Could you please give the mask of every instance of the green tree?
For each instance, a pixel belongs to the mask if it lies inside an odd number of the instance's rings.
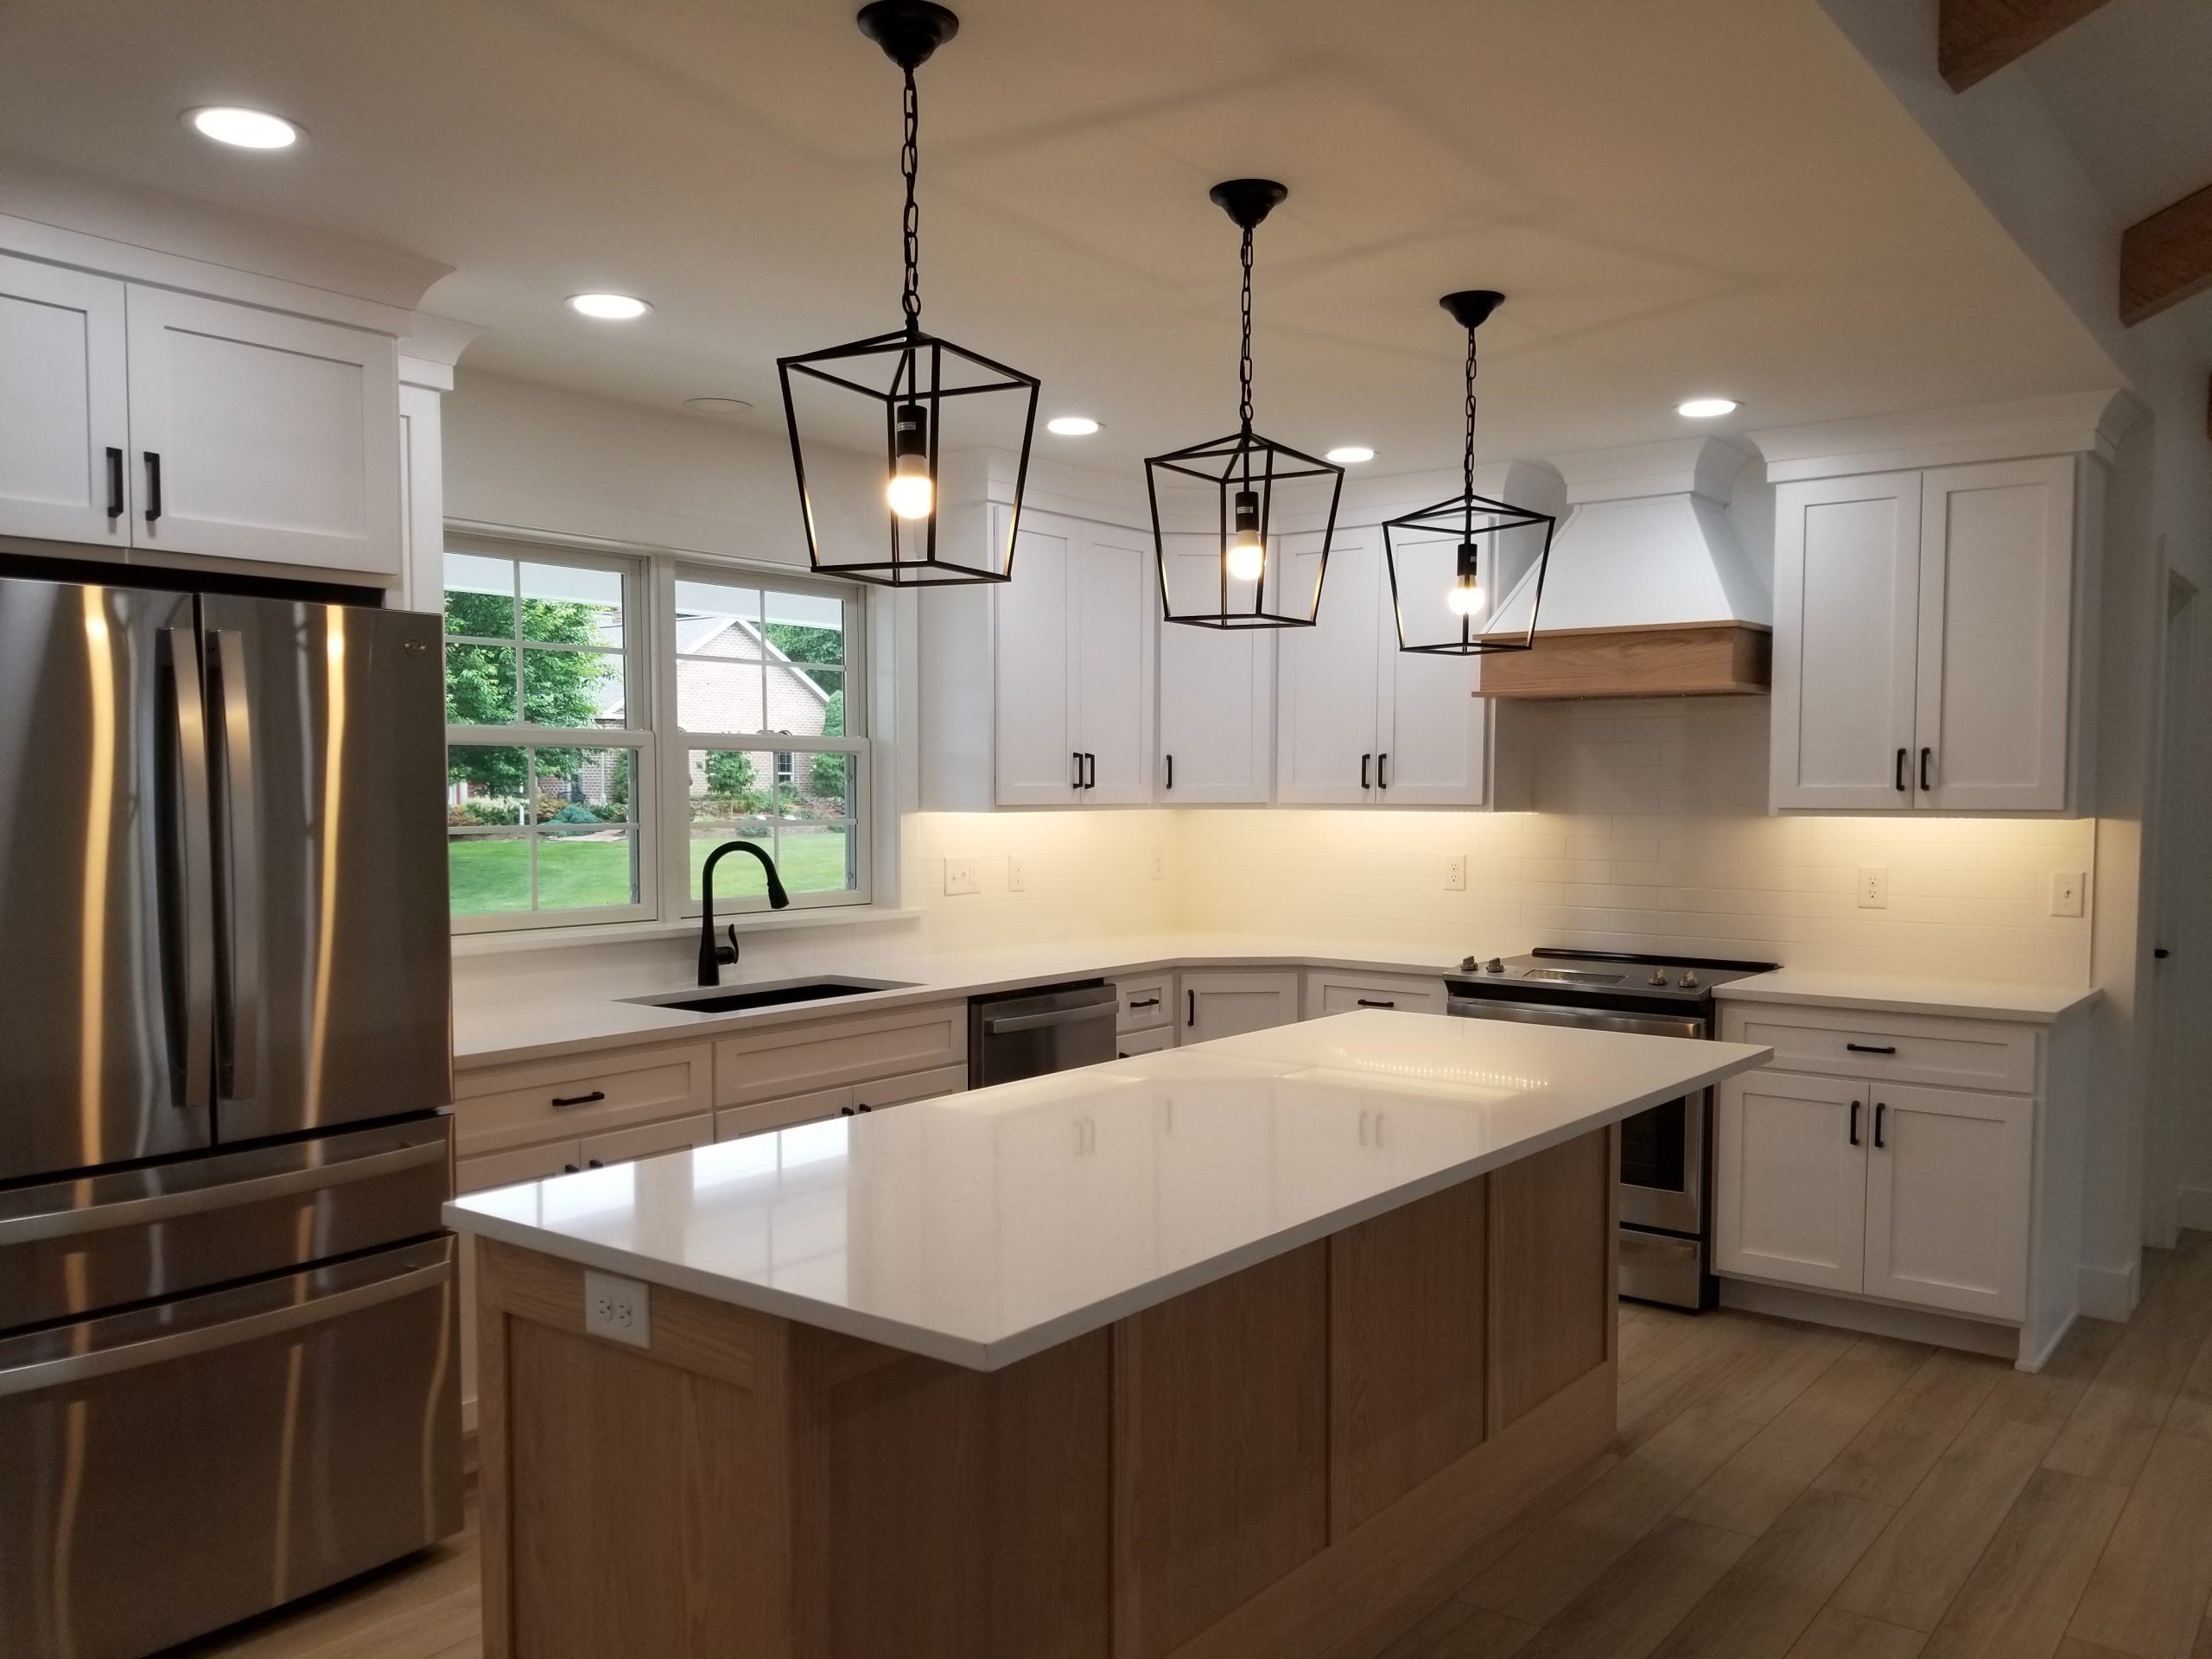
[[[509,726],[521,718],[537,725],[577,727],[594,724],[598,714],[597,690],[619,674],[618,659],[593,652],[544,651],[530,652],[527,695],[518,708],[515,646],[456,643],[447,645],[446,708],[449,725]],[[524,793],[528,784],[524,751],[516,747],[470,747],[449,749],[449,777],[488,793],[512,798]],[[533,642],[578,645],[596,644],[601,607],[577,602],[525,600],[522,607],[523,633]],[[508,639],[513,633],[514,601],[504,595],[448,591],[444,601],[448,634]],[[579,750],[540,750],[537,761],[540,779],[572,777],[582,762]]]
[[[713,751],[707,755],[704,766],[707,786],[711,794],[721,797],[744,797],[754,790],[754,772],[752,756],[741,751]]]
[[[766,623],[763,631],[768,641],[792,662],[836,666],[842,662],[842,631],[785,623]]]

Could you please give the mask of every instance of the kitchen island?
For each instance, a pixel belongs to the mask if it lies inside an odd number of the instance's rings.
[[[806,1659],[1136,1659],[1322,1655],[1607,1442],[1614,1426],[1612,1126],[1626,1115],[1762,1063],[1768,1051],[1745,1046],[1367,1011],[467,1197],[446,1212],[478,1248],[486,1654],[539,1659],[621,1653]]]

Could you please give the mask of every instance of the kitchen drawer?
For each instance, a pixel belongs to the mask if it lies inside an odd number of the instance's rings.
[[[939,1068],[961,1066],[964,1078],[968,1010],[964,1001],[748,1033],[724,1038],[715,1044],[715,1106],[741,1105]]]
[[[854,1090],[849,1087],[823,1090],[753,1104],[721,1109],[715,1116],[715,1140],[728,1141],[846,1115],[854,1104]]]
[[[1115,982],[1118,999],[1117,1031],[1127,1032],[1173,1025],[1174,1020],[1173,976],[1162,975],[1155,977]]]
[[[1168,1050],[1174,1046],[1175,1027],[1168,1026],[1143,1031],[1125,1032],[1118,1035],[1116,1044],[1117,1058],[1124,1058]]]
[[[1377,1007],[1441,1014],[1445,1012],[1446,995],[1442,980],[1406,976],[1363,975],[1314,971],[1305,977],[1304,1017],[1309,1019]]]
[[[496,1068],[458,1075],[454,1110],[457,1150],[466,1158],[559,1137],[603,1133],[667,1118],[705,1112],[712,1104],[712,1052],[705,1044],[620,1050],[550,1064]]]
[[[938,1068],[925,1071],[889,1077],[855,1086],[852,1091],[855,1109],[872,1110],[963,1091],[967,1088],[968,1073],[964,1065]]]
[[[456,1163],[455,1192],[467,1193],[542,1179],[582,1168],[582,1159],[578,1141],[571,1137],[515,1150],[459,1159]]]
[[[710,1143],[715,1138],[714,1119],[710,1114],[701,1115],[652,1123],[582,1139],[579,1147],[585,1167],[591,1168],[626,1162]]]
[[[2037,1090],[2037,1033],[2020,1024],[1855,1010],[1732,1002],[1722,1005],[1723,1039],[1773,1048],[1775,1069],[1853,1077],[2032,1095]]]

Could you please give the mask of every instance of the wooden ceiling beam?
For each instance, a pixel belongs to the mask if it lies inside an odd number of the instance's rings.
[[[2121,239],[2120,301],[2121,321],[2130,327],[2212,287],[2212,186],[2208,186],[2127,228]]]
[[[1938,53],[1939,71],[1954,92],[1963,92],[2105,4],[2107,0],[1941,0]]]

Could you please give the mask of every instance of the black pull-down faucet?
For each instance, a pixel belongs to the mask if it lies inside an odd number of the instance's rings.
[[[733,851],[743,851],[758,859],[764,868],[770,907],[779,909],[788,907],[791,901],[775,864],[769,854],[755,842],[735,839],[714,848],[704,862],[701,878],[702,901],[702,931],[698,963],[698,984],[706,988],[720,985],[719,967],[725,963],[734,964],[740,953],[734,925],[728,927],[728,944],[721,945],[716,943],[714,909],[714,872],[721,859]]]

